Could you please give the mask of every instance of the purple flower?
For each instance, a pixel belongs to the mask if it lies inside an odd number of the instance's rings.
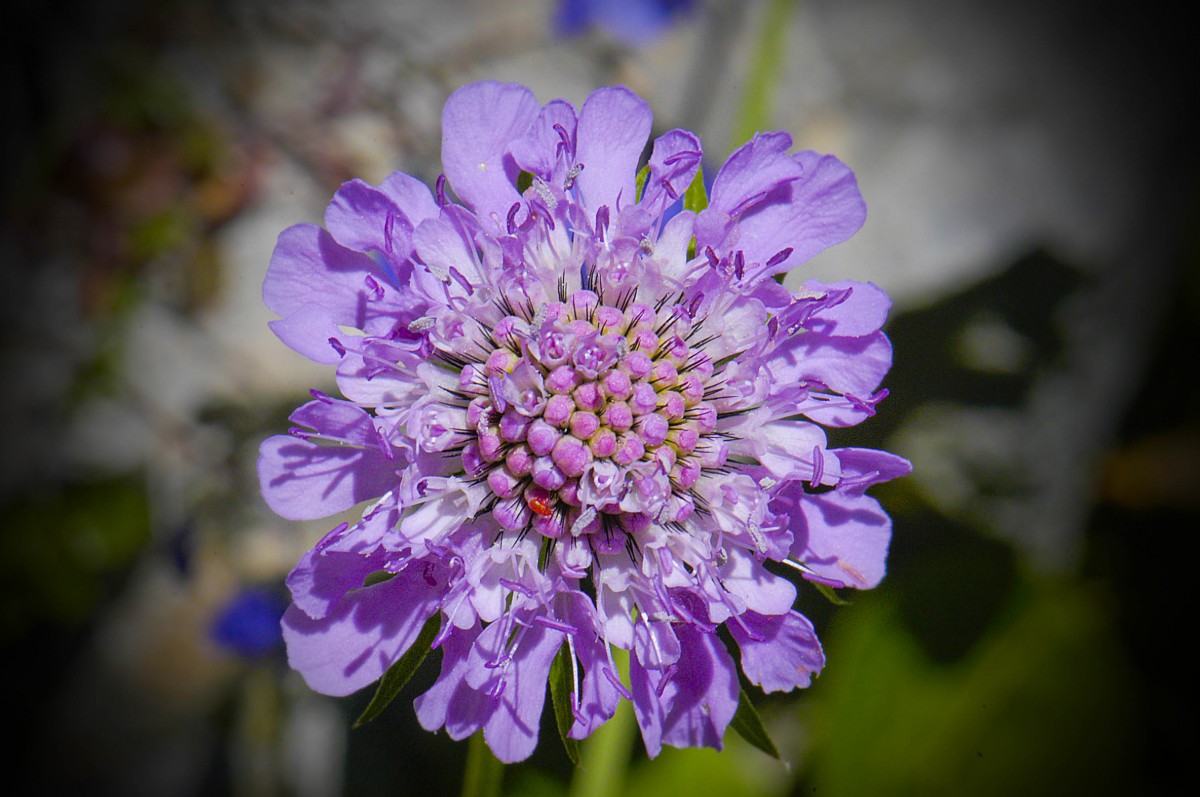
[[[560,0],[554,22],[555,31],[562,35],[574,35],[582,33],[592,26],[597,26],[621,42],[633,46],[644,44],[658,37],[680,18],[693,12],[696,0]]]
[[[214,617],[210,631],[212,639],[226,649],[248,659],[255,659],[264,656],[277,648],[282,641],[280,629],[280,618],[285,608],[285,602],[273,591],[260,588],[250,587],[235,593]]]
[[[296,428],[263,442],[258,470],[266,503],[287,519],[321,518],[371,501],[357,524],[340,524],[306,554],[287,580],[294,601],[282,620],[290,662],[318,692],[343,696],[371,684],[408,651],[432,617],[440,621],[441,677],[415,704],[420,722],[459,739],[480,729],[501,761],[523,760],[535,749],[551,663],[560,650],[570,666],[572,738],[582,738],[611,717],[621,699],[631,700],[650,756],[666,745],[718,747],[739,702],[737,659],[748,680],[771,692],[806,686],[825,661],[811,624],[792,608],[797,588],[770,560],[821,586],[871,588],[882,579],[892,524],[866,488],[909,472],[907,461],[879,450],[828,448],[823,428],[853,425],[874,413],[891,359],[890,343],[881,330],[890,300],[869,282],[808,283],[792,294],[773,278],[855,233],[866,212],[852,172],[832,156],[794,152],[787,133],[761,134],[732,154],[715,178],[707,208],[678,210],[702,160],[700,142],[689,131],[671,130],[655,140],[642,180],[634,179],[652,123],[648,105],[626,88],[598,89],[578,110],[560,99],[543,106],[523,86],[484,81],[455,91],[444,108],[443,179],[433,191],[398,172],[376,187],[355,179],[338,189],[323,226],[296,225],[281,234],[263,289],[277,335],[298,352],[334,366],[342,399],[319,393],[291,416]],[[629,682],[618,678],[613,648],[630,651]],[[737,648],[729,651],[716,632],[724,625]]]

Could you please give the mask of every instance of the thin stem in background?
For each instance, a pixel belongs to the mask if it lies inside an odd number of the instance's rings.
[[[741,107],[732,142],[735,147],[749,140],[756,133],[770,128],[774,88],[781,71],[785,43],[791,16],[797,4],[797,0],[770,0],[761,24],[762,28],[746,80]]]
[[[632,705],[629,701],[622,700],[612,718],[591,734],[582,747],[582,759],[570,784],[569,797],[618,797],[624,793],[626,774],[630,760],[637,728]],[[613,658],[623,682],[628,683],[628,652],[615,648]]]
[[[463,784],[462,797],[499,797],[502,793],[504,766],[492,753],[485,742],[482,730],[472,735],[468,741],[467,759]]]

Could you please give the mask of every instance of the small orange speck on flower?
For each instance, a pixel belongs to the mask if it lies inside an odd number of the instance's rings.
[[[548,516],[552,513],[549,498],[541,496],[528,497],[527,502],[531,510],[537,514],[543,516]]]

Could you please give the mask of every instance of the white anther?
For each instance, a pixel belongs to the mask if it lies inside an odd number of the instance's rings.
[[[590,524],[597,516],[597,509],[593,506],[589,506],[584,510],[572,525],[571,530],[572,536],[578,536],[583,532],[584,528]]]

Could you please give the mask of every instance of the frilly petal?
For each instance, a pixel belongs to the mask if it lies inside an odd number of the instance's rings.
[[[891,300],[885,292],[872,283],[846,280],[830,283],[822,283],[815,280],[807,280],[802,287],[802,294],[825,294],[835,291],[850,290],[845,300],[830,308],[817,311],[805,324],[806,328],[824,335],[844,337],[866,336],[879,330],[884,324],[891,306]]]
[[[342,334],[338,310],[320,302],[310,302],[298,307],[283,318],[269,321],[268,326],[283,343],[294,351],[320,364],[335,365],[341,360],[342,354],[329,340]]]
[[[425,219],[438,215],[439,209],[432,192],[425,183],[406,173],[399,171],[394,171],[380,184],[379,189],[391,199],[408,220],[413,227]]]
[[[776,189],[800,178],[804,168],[786,155],[792,144],[792,138],[788,133],[775,131],[756,134],[751,140],[736,149],[717,172],[710,194],[709,206],[714,212],[732,216],[749,211]]]
[[[559,599],[557,612],[561,620],[576,629],[572,642],[574,653],[583,669],[578,696],[578,709],[575,713],[575,720],[568,734],[571,738],[583,739],[613,716],[621,699],[621,692],[614,683],[617,675],[609,655],[608,645],[602,635],[595,608],[588,596],[573,590]]]
[[[389,461],[378,451],[342,447],[324,446],[287,436],[273,436],[261,444],[257,468],[262,493],[268,505],[280,516],[293,521],[327,517],[382,494],[396,481],[395,473]]]
[[[749,611],[770,615],[781,614],[789,610],[795,601],[797,589],[790,580],[771,573],[744,548],[734,548],[728,551],[726,563],[718,569],[721,583],[729,593],[741,599]]]
[[[445,283],[447,292],[455,296],[466,296],[469,291],[458,279],[449,277],[453,268],[472,287],[487,285],[487,277],[480,266],[474,246],[465,240],[458,227],[448,219],[439,217],[424,220],[414,232],[414,242],[418,258]]]
[[[664,707],[657,692],[657,688],[662,679],[662,673],[648,669],[642,665],[637,656],[630,656],[630,678],[634,712],[648,757],[654,759],[661,753],[663,727]]]
[[[675,129],[664,134],[655,140],[648,166],[649,170],[641,201],[643,208],[657,218],[667,207],[681,197],[690,185],[700,167],[702,156],[702,146],[700,140],[693,134],[685,130]]]
[[[432,687],[414,700],[414,706],[419,722],[424,729],[432,732],[444,727],[449,738],[459,741],[471,735],[480,728],[490,715],[495,704],[485,695],[469,686],[465,679],[470,651],[481,630],[477,622],[474,627],[466,630],[456,629],[449,633],[441,645],[442,659],[440,675]]]
[[[412,227],[395,203],[385,192],[357,178],[342,184],[325,211],[324,226],[340,245],[366,254],[375,250],[386,253],[395,246],[401,258],[407,257]]]
[[[845,241],[861,228],[866,218],[866,207],[853,172],[835,157],[807,151],[793,155],[793,160],[803,168],[803,175],[788,186],[786,200],[763,204],[743,217],[739,224],[738,248],[744,249],[746,261],[760,264],[760,268],[747,268],[747,279],[751,282],[790,270],[828,248]],[[785,250],[791,251],[783,258],[774,257]]]
[[[705,633],[688,624],[681,624],[677,631],[681,646],[681,654],[675,669],[665,673],[647,669],[633,656],[630,667],[635,712],[649,757],[656,757],[663,744],[679,747],[704,746],[722,749],[722,737],[736,710],[740,693],[735,664],[716,635]]]
[[[891,366],[893,349],[885,333],[877,332],[860,338],[833,337],[811,333],[796,335],[780,343],[765,361],[773,383],[781,392],[801,382],[815,381],[836,392],[861,397],[868,397],[878,388]]]
[[[585,206],[593,214],[602,206],[608,206],[614,217],[621,207],[635,204],[635,179],[638,163],[650,133],[652,116],[649,106],[629,89],[622,87],[598,89],[588,97],[578,115],[576,161],[584,166],[576,181]]]
[[[413,567],[382,583],[347,593],[330,614],[320,619],[311,618],[294,604],[286,611],[282,623],[289,664],[300,673],[311,688],[324,694],[339,696],[351,694],[380,678],[412,645],[427,619],[436,611],[440,590],[429,585],[421,568]]]
[[[874,498],[866,495],[850,495],[834,492],[804,495],[797,485],[781,492],[771,509],[789,515],[794,539],[790,556],[812,571],[817,579],[830,585],[869,589],[879,584],[886,571],[886,559],[891,537],[892,525],[891,519]]]
[[[749,612],[739,617],[739,622],[729,622],[728,627],[740,649],[742,669],[749,681],[759,686],[767,693],[780,691],[785,692],[809,686],[813,676],[819,673],[826,660],[811,621],[793,610],[779,615],[767,616]]]
[[[443,111],[442,161],[447,178],[455,193],[482,218],[491,218],[497,224],[503,221],[508,210],[520,198],[515,185],[520,170],[509,153],[510,143],[524,135],[537,117],[541,106],[528,88],[517,84],[484,81],[459,88],[448,98]]]
[[[511,642],[507,632],[512,626],[500,620],[490,625],[481,633],[468,658],[467,683],[490,697],[494,705],[492,713],[484,725],[485,740],[498,759],[506,764],[526,759],[536,747],[542,710],[545,702],[550,666],[564,640],[563,632],[532,623],[518,632],[519,638]]]
[[[738,439],[730,445],[730,452],[752,456],[760,462],[771,477],[777,480],[800,473],[805,480],[819,475],[818,482],[833,484],[840,472],[836,458],[824,456],[826,437],[824,430],[816,424],[797,420],[764,420],[765,411],[755,411],[735,418],[721,429],[735,434]]]
[[[838,486],[838,491],[850,495],[859,495],[872,485],[908,475],[912,470],[912,465],[907,459],[885,451],[861,448],[843,448],[832,450],[841,464],[842,479]]]
[[[733,153],[715,178],[708,209],[701,213],[696,226],[698,252],[711,245],[719,255],[741,250],[747,264],[746,279],[748,285],[774,274],[785,272],[829,247],[847,239],[862,226],[867,212],[852,171],[834,157],[806,151],[789,156],[785,153],[793,141],[785,132],[761,133]]]
[[[299,224],[280,233],[262,289],[264,302],[270,310],[283,317],[285,329],[292,340],[302,340],[303,354],[309,357],[322,338],[338,335],[337,325],[362,328],[366,320],[366,298],[370,291],[368,277],[377,282],[390,281],[390,277],[368,256],[340,245],[328,231],[310,224]],[[287,323],[291,315],[302,313],[304,320]],[[324,312],[316,313],[311,305],[318,300]]]
[[[428,394],[428,385],[413,371],[400,368],[381,369],[366,361],[361,353],[349,352],[341,358],[336,374],[337,384],[343,395],[350,400],[378,407],[409,407],[419,398]],[[400,366],[406,366],[408,358],[393,354]],[[415,362],[419,357],[415,352],[410,359]]]
[[[334,405],[315,401],[302,406],[290,417],[294,422],[308,426],[323,437],[342,441],[343,445],[323,445],[295,436],[273,436],[262,443],[257,465],[261,491],[268,505],[282,517],[295,520],[327,517],[359,503],[384,494],[396,482],[396,469],[403,463],[388,457],[376,442],[375,428],[366,412],[345,404]]]
[[[652,260],[660,275],[672,287],[684,285],[687,277],[688,251],[692,236],[695,214],[690,211],[681,211],[666,223],[655,245]]]
[[[521,169],[551,184],[561,185],[571,165],[568,161],[574,152],[577,117],[574,105],[564,100],[554,100],[544,106],[526,135],[515,140],[509,148],[513,158]]]
[[[380,507],[369,517],[354,526],[342,524],[332,530],[306,553],[285,579],[294,604],[312,619],[325,618],[347,592],[361,587],[368,575],[382,569],[386,561],[385,551],[378,549],[382,536],[395,522],[397,512],[394,506],[389,508]]]
[[[634,629],[633,653],[644,668],[662,671],[675,664],[678,660],[681,653],[680,643],[671,623],[665,620],[649,620],[644,614],[639,617]]]

